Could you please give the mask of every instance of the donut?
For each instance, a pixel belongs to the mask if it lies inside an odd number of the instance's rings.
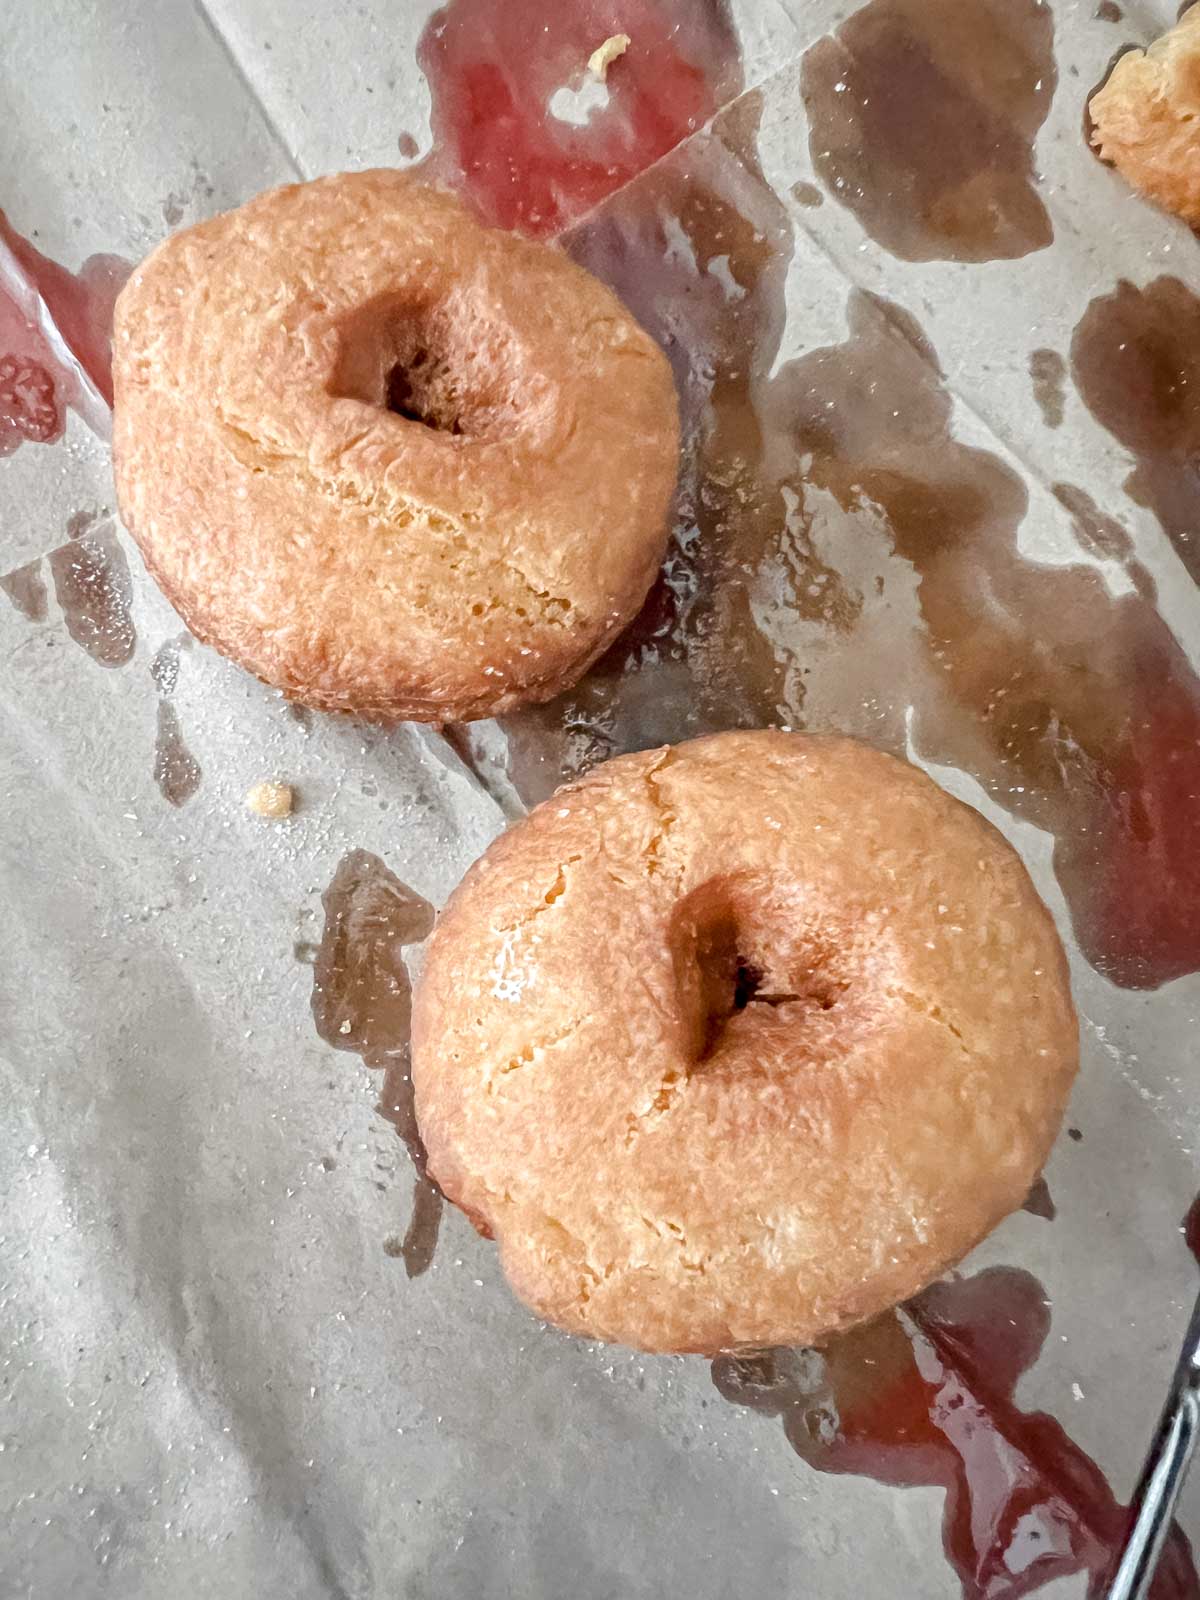
[[[1146,49],[1130,50],[1119,58],[1103,86],[1090,98],[1091,141],[1103,160],[1110,162],[1135,189],[1195,227],[1200,225],[1200,139],[1196,133],[1200,110],[1200,6],[1192,6],[1176,25]]]
[[[119,506],[152,574],[195,634],[295,700],[317,708],[437,722],[480,717],[553,696],[574,682],[637,611],[660,565],[677,465],[678,419],[670,365],[613,294],[556,248],[481,226],[455,198],[395,171],[363,171],[278,189],[167,239],[133,275],[116,304],[114,343],[114,467]]]
[[[728,733],[611,760],[553,796],[499,838],[463,879],[434,930],[414,1000],[412,1081],[431,1174],[480,1230],[495,1237],[510,1286],[542,1318],[574,1333],[658,1352],[697,1352],[817,1342],[918,1292],[1024,1201],[1053,1143],[1077,1066],[1078,1038],[1063,947],[1018,855],[989,823],[908,764],[847,738],[756,731]]]

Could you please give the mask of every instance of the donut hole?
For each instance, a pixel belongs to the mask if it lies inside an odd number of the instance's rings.
[[[455,434],[463,433],[463,413],[465,409],[445,371],[439,372],[428,351],[422,347],[417,349],[409,361],[398,361],[391,369],[386,378],[386,410],[436,430]]]
[[[731,1010],[735,1012],[744,1009],[747,1004],[756,999],[762,986],[763,975],[760,969],[754,966],[743,956],[737,954],[734,978]]]
[[[798,887],[748,875],[730,875],[714,879],[692,891],[675,909],[669,936],[681,1017],[695,1064],[712,1061],[729,1044],[786,1013],[790,1023],[800,1011],[817,1016],[835,1010],[851,986],[846,953],[835,931],[814,920]]]
[[[511,431],[517,422],[522,389],[519,356],[511,333],[491,325],[476,312],[442,305],[402,305],[392,295],[370,303],[345,316],[337,326],[337,355],[327,391],[334,397],[352,399],[450,437],[504,434]]]

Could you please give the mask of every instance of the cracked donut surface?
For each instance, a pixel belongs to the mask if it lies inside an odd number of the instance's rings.
[[[511,1286],[541,1316],[576,1333],[664,1352],[809,1343],[880,1312],[934,1279],[1023,1201],[1050,1151],[1078,1062],[1077,1028],[1061,942],[1017,854],[987,822],[914,768],[849,739],[765,732],[729,733],[610,761],[558,793],[501,837],[469,872],[435,928],[414,1002],[413,1083],[431,1173],[480,1229],[496,1238]]]
[[[667,359],[608,289],[554,248],[481,226],[457,200],[395,171],[366,171],[282,188],[167,239],[133,275],[118,301],[114,333],[114,464],[121,512],[154,576],[195,634],[297,700],[315,707],[435,721],[480,717],[554,695],[572,684],[638,610],[662,559],[679,446],[676,401]]]

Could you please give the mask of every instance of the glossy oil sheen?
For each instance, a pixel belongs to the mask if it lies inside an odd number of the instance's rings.
[[[830,194],[851,211],[871,237],[901,259],[975,262],[1019,257],[1050,244],[1054,231],[1034,180],[1033,143],[1050,106],[1056,82],[1051,10],[1036,0],[872,0],[806,54],[802,76],[813,166]]]
[[[725,8],[712,0],[622,0],[562,0],[549,19],[543,0],[453,0],[430,18],[417,54],[430,86],[435,152],[429,171],[456,183],[471,199],[487,221],[535,235],[553,234],[639,173],[699,127],[740,87],[738,56]],[[611,66],[597,103],[573,116],[556,116],[550,108],[558,90],[577,94],[587,82],[586,62],[600,43],[619,32],[630,37],[628,50]]]
[[[995,1267],[968,1278],[936,1284],[908,1305],[839,1338],[822,1351],[771,1351],[748,1357],[723,1356],[713,1363],[713,1381],[725,1399],[781,1419],[789,1444],[815,1471],[857,1475],[895,1486],[935,1486],[944,1489],[943,1533],[946,1555],[960,1582],[964,1600],[1017,1600],[1059,1577],[1086,1571],[1089,1596],[1099,1595],[1126,1526],[1126,1515],[1100,1470],[1051,1415],[1023,1410],[1013,1396],[1020,1377],[1039,1357],[1051,1320],[1044,1291],[1031,1274]],[[1187,1539],[1175,1528],[1151,1593],[1153,1600],[1195,1600],[1200,1588]]]
[[[67,407],[77,399],[82,370],[107,405],[112,403],[111,330],[114,301],[131,269],[119,256],[91,256],[75,274],[47,257],[15,229],[0,210],[0,243],[27,290],[40,296],[67,348],[69,360],[57,353],[30,314],[28,303],[0,283],[0,456],[10,453],[24,442],[51,443],[63,434]]]
[[[1085,956],[1116,984],[1149,989],[1200,967],[1200,928],[1191,912],[1200,894],[1200,683],[1156,608],[1155,586],[1121,523],[1072,483],[1053,486],[1083,548],[1124,568],[1129,588],[1116,596],[1093,565],[1044,567],[1021,551],[1027,519],[1048,515],[1011,462],[955,438],[953,399],[935,350],[908,308],[852,289],[846,299],[847,337],[777,364],[793,235],[786,208],[762,178],[755,153],[757,96],[748,94],[704,136],[614,197],[566,239],[573,256],[613,284],[671,357],[680,394],[685,443],[668,560],[638,620],[580,685],[555,703],[506,717],[512,779],[528,802],[609,755],[720,729],[767,724],[848,731],[901,753],[911,735],[923,757],[970,771],[1002,806],[1054,836],[1054,866]]]
[[[56,598],[69,637],[99,665],[109,668],[124,666],[133,656],[137,636],[131,610],[132,586],[128,563],[111,521],[86,513],[73,516],[68,526],[69,542],[52,551],[47,558]]]
[[[379,1110],[393,1123],[408,1150],[415,1169],[411,1220],[399,1250],[410,1278],[426,1271],[432,1260],[442,1212],[442,1196],[425,1174],[425,1155],[414,1117],[410,1068],[411,984],[404,957],[405,947],[422,942],[432,928],[434,911],[426,900],[401,882],[379,857],[362,849],[345,854],[322,898],[325,922],[314,962],[311,1008],[319,1036],[334,1048],[356,1052],[369,1067],[385,1071]]]

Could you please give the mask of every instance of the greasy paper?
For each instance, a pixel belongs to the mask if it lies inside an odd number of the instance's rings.
[[[507,1293],[492,1246],[425,1186],[405,1091],[404,1016],[430,908],[521,808],[606,753],[728,725],[841,727],[919,760],[1016,843],[1068,940],[1085,1064],[1039,1203],[1008,1220],[963,1268],[1014,1271],[1049,1320],[1007,1399],[1019,1453],[1027,1413],[1044,1411],[1127,1500],[1197,1284],[1178,1226],[1196,1191],[1196,977],[1186,914],[1167,903],[1190,842],[1187,750],[1200,652],[1184,422],[1165,440],[1139,422],[1127,349],[1187,330],[1200,275],[1194,237],[1132,196],[1084,147],[1082,103],[1117,48],[1168,26],[1172,7],[1013,3],[990,68],[955,78],[955,20],[897,86],[887,52],[913,40],[913,4],[680,5],[661,29],[662,103],[686,108],[646,172],[618,140],[582,209],[528,157],[507,191],[453,169],[446,142],[469,124],[455,49],[501,60],[499,7],[439,36],[424,2],[333,11],[314,0],[214,0],[130,10],[105,3],[8,9],[0,73],[6,112],[0,202],[18,234],[70,270],[101,254],[136,260],[166,233],[278,183],[348,167],[419,160],[526,227],[538,182],[565,249],[613,283],[672,356],[688,434],[665,582],[627,641],[561,704],[470,729],[377,728],[302,712],[187,637],[116,520],[102,407],[79,400],[56,443],[28,438],[0,458],[0,1123],[1,1595],[389,1597],[863,1595],[1011,1594],[1036,1546],[1016,1537],[995,1588],[967,1591],[942,1549],[947,1486],[933,1472],[906,1489],[805,1457],[786,1406],[700,1359],[650,1358],[577,1342],[539,1325]],[[633,40],[607,74],[612,94],[662,7],[546,6],[538,28]],[[600,142],[608,114],[569,45],[553,113]],[[295,787],[294,815],[272,822],[245,808],[246,791],[269,779]],[[799,1395],[824,1356],[772,1368]],[[354,982],[338,990],[337,941],[353,946]],[[1044,1591],[1081,1596],[1081,1573]],[[1195,1492],[1180,1521],[1200,1534]]]

